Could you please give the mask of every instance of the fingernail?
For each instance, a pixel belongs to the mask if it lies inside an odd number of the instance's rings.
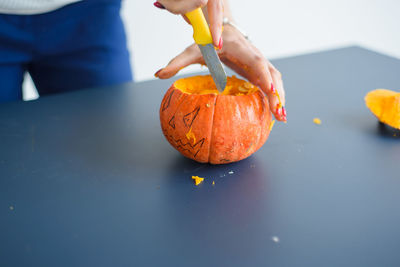
[[[219,44],[218,43],[218,48],[219,50],[222,49],[223,43],[222,37],[220,37]]]
[[[273,83],[271,83],[271,89],[272,93],[274,93],[275,95],[276,91],[274,87]]]
[[[165,9],[165,8],[162,4],[157,1],[153,3],[154,6],[161,9]]]
[[[282,115],[286,118],[287,115],[285,107],[283,105],[282,110]]]
[[[153,75],[158,78],[158,74],[163,70],[161,69],[160,69]]]
[[[281,114],[281,110],[278,106],[276,109],[276,114],[280,116]]]

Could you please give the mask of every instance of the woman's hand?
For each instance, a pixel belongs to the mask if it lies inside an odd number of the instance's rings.
[[[183,16],[186,21],[190,24],[190,22],[185,16],[185,14],[197,8],[206,6],[207,7],[206,11],[208,16],[210,27],[211,34],[213,39],[214,46],[221,48],[222,46],[222,40],[221,36],[222,34],[223,12],[223,0],[159,0],[153,4],[159,8],[165,9],[174,14],[179,14]]]
[[[224,44],[223,48],[217,51],[220,58],[226,65],[245,78],[262,89],[268,97],[271,111],[277,120],[286,121],[285,96],[281,74],[269,61],[265,59],[261,52],[246,39],[244,38],[242,34],[230,25],[225,25],[222,36],[224,40]],[[187,48],[180,54],[169,62],[167,66],[156,73],[155,76],[164,79],[174,76],[179,70],[189,65],[198,63],[204,64],[203,58],[197,45],[193,44]]]

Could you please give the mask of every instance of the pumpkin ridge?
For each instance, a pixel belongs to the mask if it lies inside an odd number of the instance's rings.
[[[256,97],[262,107],[263,112],[261,121],[264,121],[264,118],[267,117],[266,119],[267,121],[268,129],[270,129],[266,138],[268,139],[269,136],[271,132],[272,128],[270,128],[272,121],[272,116],[268,107],[269,107],[269,101],[268,99],[263,93],[260,88],[259,93],[259,98]],[[253,153],[257,151],[262,147],[265,142],[265,140],[263,143],[263,130],[261,127],[260,135],[258,139],[256,148]],[[268,117],[270,114],[270,118],[268,121]],[[268,122],[269,120],[269,124]]]
[[[259,121],[263,121],[264,118],[266,114],[266,107],[264,106],[263,99],[264,95],[262,95],[262,92],[259,90],[256,94],[252,94],[251,97],[254,99],[252,100],[256,102],[261,106],[262,110],[262,113],[259,119]],[[260,132],[258,137],[256,141],[249,147],[247,152],[245,153],[249,155],[249,151],[255,146],[253,153],[257,151],[260,147],[259,146],[260,142],[262,139],[262,134],[263,130],[261,126],[260,127]],[[260,93],[260,94],[257,95],[257,93]]]
[[[216,95],[215,100],[213,107],[213,112],[210,130],[211,131],[210,136],[208,154],[209,154],[208,157],[208,162],[210,162],[211,152],[211,146],[213,137],[214,127],[215,112],[215,108],[217,104],[217,101],[219,97],[219,95]]]

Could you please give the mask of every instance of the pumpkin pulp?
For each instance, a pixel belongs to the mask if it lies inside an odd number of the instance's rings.
[[[207,94],[228,95],[237,96],[244,95],[248,95],[256,92],[258,88],[252,84],[246,81],[239,79],[235,76],[227,77],[227,84],[225,89],[223,92],[219,92],[216,87],[214,82],[211,76],[193,76],[195,77],[184,78],[176,81],[174,84],[175,87],[184,93],[191,94],[197,94],[202,95]]]

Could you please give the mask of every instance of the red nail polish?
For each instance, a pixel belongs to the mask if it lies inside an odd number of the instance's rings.
[[[271,83],[271,89],[272,93],[274,93],[275,95],[276,91],[274,87],[273,83]]]
[[[281,114],[281,110],[278,106],[276,109],[276,114],[280,116]]]
[[[166,9],[165,8],[162,4],[158,2],[154,2],[153,5],[158,8],[162,9]]]
[[[223,40],[221,36],[219,42],[218,47],[219,50],[222,49],[223,44]]]
[[[285,107],[282,107],[282,115],[286,118],[287,115]]]
[[[162,70],[163,69],[159,69],[154,75],[156,77],[158,77],[158,75]]]

